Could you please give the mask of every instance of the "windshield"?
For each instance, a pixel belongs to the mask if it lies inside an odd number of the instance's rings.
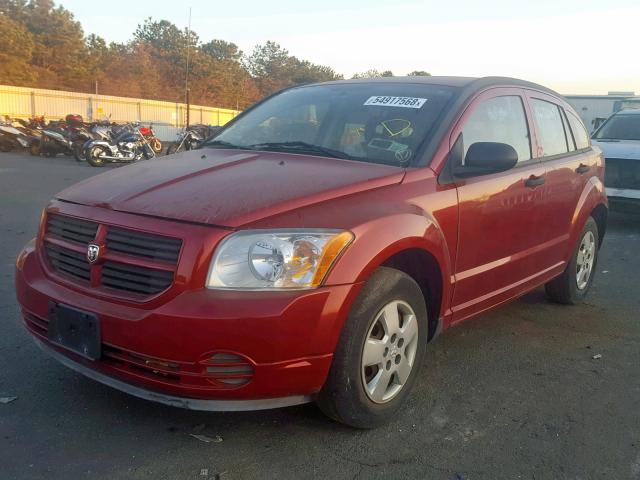
[[[594,137],[596,139],[629,140],[640,140],[640,114],[621,114],[612,117],[599,129]]]
[[[445,106],[457,90],[453,87],[435,85],[400,83],[356,83],[300,87],[285,91],[264,102],[248,112],[214,138],[206,142],[204,146],[290,152],[404,166],[413,159],[419,147],[427,137]]]

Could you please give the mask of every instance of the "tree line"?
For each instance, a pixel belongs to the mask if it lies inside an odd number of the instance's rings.
[[[269,41],[256,47],[249,53],[242,52],[236,44],[218,39],[203,41],[192,30],[180,28],[168,21],[149,18],[139,25],[128,43],[108,42],[94,34],[85,35],[81,26],[70,11],[50,0],[0,0],[0,84],[85,92],[181,102],[185,100],[187,76],[191,103],[242,109],[263,97],[288,86],[344,78],[330,67],[299,59],[275,42]],[[389,71],[370,70],[353,76],[357,78],[394,75]],[[408,75],[430,75],[424,71],[414,71]]]

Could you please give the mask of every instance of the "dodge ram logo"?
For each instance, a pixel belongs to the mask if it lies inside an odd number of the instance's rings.
[[[89,244],[87,248],[87,258],[88,262],[92,264],[96,262],[98,260],[100,253],[100,246],[95,244]]]

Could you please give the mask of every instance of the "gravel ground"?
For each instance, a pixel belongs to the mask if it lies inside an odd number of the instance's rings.
[[[405,411],[394,423],[373,431],[355,431],[326,420],[314,405],[251,413],[211,413],[186,411],[140,400],[91,381],[57,363],[38,350],[21,325],[13,288],[13,262],[22,245],[35,235],[40,212],[54,192],[101,171],[66,158],[44,159],[3,152],[0,156],[0,397],[17,396],[16,400],[0,406],[0,477],[8,479],[245,479],[357,478],[502,479],[640,479],[640,270],[640,217],[612,213],[593,288],[585,305],[569,307],[548,303],[541,290],[445,333],[429,349],[426,366]],[[220,442],[205,443],[193,437],[193,433],[222,438]]]

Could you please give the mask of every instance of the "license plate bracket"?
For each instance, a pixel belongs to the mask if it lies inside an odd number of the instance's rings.
[[[101,343],[100,324],[98,316],[95,314],[77,309],[63,304],[51,304],[49,311],[49,319],[48,338],[53,343],[76,353],[90,360],[96,360],[100,358],[101,354]]]

